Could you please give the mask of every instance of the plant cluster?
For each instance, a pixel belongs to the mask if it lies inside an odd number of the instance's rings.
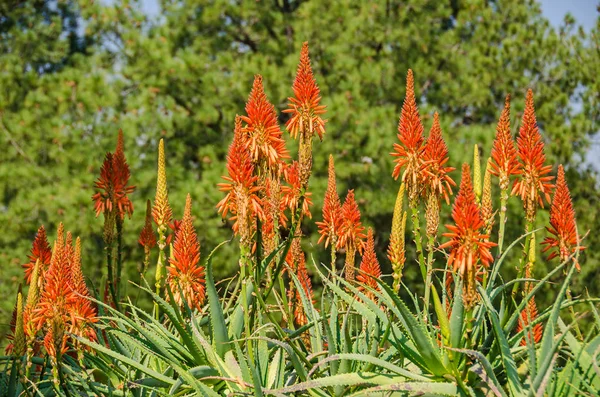
[[[160,140],[155,200],[147,203],[145,222],[138,238],[144,252],[137,289],[155,302],[151,311],[143,310],[131,299],[122,297],[124,217],[134,212],[121,130],[115,152],[106,154],[93,198],[96,215],[103,214],[107,280],[98,288],[88,289],[81,268],[81,241],[60,227],[51,249],[43,226],[38,231],[25,272],[28,294],[18,291],[10,345],[3,361],[0,395],[216,396],[221,395],[485,395],[500,396],[598,394],[600,379],[598,367],[600,318],[593,298],[573,298],[568,285],[579,269],[578,254],[583,248],[563,167],[559,165],[555,184],[536,120],[532,90],[527,91],[525,109],[516,142],[510,134],[509,96],[499,119],[493,149],[482,174],[479,146],[475,145],[473,164],[462,164],[460,184],[452,180],[449,154],[437,112],[427,136],[417,105],[412,70],[407,73],[405,98],[398,126],[398,142],[393,145],[393,180],[400,180],[387,256],[394,274],[383,275],[375,249],[376,229],[362,225],[359,202],[351,188],[341,200],[336,185],[334,157],[329,158],[329,177],[321,218],[317,223],[321,242],[331,253],[330,264],[312,264],[311,269],[324,288],[319,298],[314,293],[303,241],[302,223],[311,220],[312,195],[309,191],[315,142],[327,138],[325,111],[311,65],[308,44],[304,42],[287,109],[286,129],[298,146],[298,158],[292,161],[274,105],[268,100],[261,75],[256,75],[243,115],[238,115],[227,157],[227,172],[218,186],[224,196],[215,209],[230,224],[239,248],[239,271],[234,278],[215,283],[212,263],[218,263],[218,247],[203,258],[193,218],[192,198],[188,193],[182,218],[176,220],[169,202],[165,143]],[[512,195],[521,198],[526,225],[523,235],[504,248],[507,202]],[[542,243],[545,259],[535,258],[539,230],[534,229],[538,207],[550,204],[550,223]],[[536,292],[560,276],[552,306],[539,310],[535,302]],[[499,274],[509,251],[521,248],[515,280],[505,281]],[[404,271],[420,271],[424,285],[423,297],[408,291],[402,282]],[[417,263],[406,263],[406,222],[410,216]],[[557,259],[555,269],[538,279],[535,270],[536,261]],[[451,220],[440,234],[441,209],[452,202]],[[494,209],[492,175],[498,178],[501,205]],[[154,251],[158,253],[152,286],[146,279]],[[594,319],[587,329],[579,326],[581,315],[590,314]],[[575,310],[575,306],[590,308],[584,314]],[[338,270],[338,256],[343,256],[343,267]],[[407,302],[400,297],[401,291],[412,299]]]

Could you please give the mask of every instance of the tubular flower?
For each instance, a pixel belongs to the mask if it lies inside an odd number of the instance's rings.
[[[298,161],[293,161],[291,165],[284,167],[284,177],[287,185],[281,186],[282,200],[285,207],[289,208],[292,212],[292,216],[294,216],[302,193],[302,188],[300,178],[300,169]],[[312,205],[311,195],[313,194],[305,190],[304,195],[305,198],[302,207],[302,213],[311,219],[312,217],[309,207]]]
[[[172,218],[172,210],[168,201],[168,194],[166,174],[165,156],[164,149],[164,142],[162,138],[159,143],[158,152],[158,164],[157,187],[154,205],[152,210],[152,214],[154,221],[158,227],[160,229],[164,232]]]
[[[491,174],[492,162],[490,157],[487,162],[485,173],[484,175],[483,190],[480,207],[481,211],[481,215],[485,225],[484,230],[486,234],[490,235],[491,233],[494,222],[494,213],[492,203],[492,195]]]
[[[399,291],[404,265],[406,260],[405,243],[405,228],[407,215],[403,208],[403,201],[405,189],[405,184],[402,183],[399,190],[394,209],[392,223],[392,228],[390,236],[390,241],[387,253],[392,266],[393,274],[393,286],[395,291]]]
[[[440,246],[441,249],[448,248],[452,249],[448,258],[448,265],[461,275],[465,281],[465,289],[463,296],[467,308],[471,308],[477,298],[475,284],[478,271],[478,263],[480,262],[487,268],[494,259],[489,249],[497,244],[488,241],[489,236],[482,233],[481,229],[485,226],[478,207],[476,203],[470,175],[470,167],[465,163],[462,168],[462,177],[459,191],[453,207],[452,214],[455,225],[446,225],[449,232],[442,234],[450,240]]]
[[[357,280],[370,288],[370,289],[362,288],[366,295],[372,300],[374,300],[375,296],[371,289],[377,290],[379,289],[378,283],[374,278],[381,278],[381,269],[375,253],[374,237],[372,228],[368,228],[366,247],[360,266],[360,272],[357,276]]]
[[[181,227],[181,220],[174,219],[169,223],[168,227],[171,231],[171,232],[166,238],[166,244],[169,246],[179,231]]]
[[[439,121],[439,115],[435,111],[433,124],[428,137],[425,143],[423,153],[423,163],[421,166],[421,170],[424,176],[424,182],[429,193],[444,198],[447,204],[449,204],[449,195],[452,195],[452,186],[456,185],[454,181],[450,178],[449,173],[455,170],[454,168],[445,166],[449,159],[447,146],[442,136],[442,132]]]
[[[262,206],[263,204],[259,194],[261,187],[257,186],[258,177],[254,175],[254,165],[248,151],[245,146],[242,128],[242,118],[236,115],[236,120],[233,141],[229,148],[227,159],[227,164],[228,176],[221,177],[227,182],[218,184],[219,190],[227,194],[217,205],[218,212],[225,218],[230,211],[232,215],[229,219],[234,221],[233,229],[236,234],[240,234],[245,243],[249,242],[250,237],[254,224],[253,219],[257,216],[261,219],[265,218],[264,212]]]
[[[544,164],[546,160],[542,138],[537,125],[534,107],[533,94],[530,88],[527,93],[525,108],[517,142],[518,157],[521,163],[521,178],[515,182],[512,190],[512,194],[518,194],[523,201],[526,213],[526,219],[528,223],[532,223],[535,218],[537,204],[543,207],[542,196],[545,197],[547,202],[551,202],[549,193],[552,186],[551,182],[553,178],[547,174],[551,172],[552,167]]]
[[[341,204],[339,196],[337,192],[334,160],[332,155],[329,156],[328,181],[327,190],[326,190],[323,207],[323,222],[315,222],[319,229],[320,237],[318,243],[319,245],[324,239],[325,243],[325,248],[330,244],[335,245],[338,232],[341,225],[342,219],[340,215],[341,211]]]
[[[365,236],[363,227],[360,220],[360,212],[354,197],[354,190],[349,190],[344,203],[341,209],[341,214],[342,222],[339,229],[337,245],[338,249],[345,249],[346,253],[346,267],[345,274],[348,281],[354,280],[355,268],[354,269],[355,259],[355,254],[357,250],[362,253],[364,246],[364,242]]]
[[[100,191],[91,197],[95,202],[96,217],[101,213],[112,213],[114,209],[122,220],[125,213],[130,217],[133,212],[133,205],[128,196],[135,190],[135,186],[128,186],[130,175],[129,167],[126,161],[123,149],[123,137],[121,129],[118,135],[117,147],[114,154],[107,153],[100,172],[100,177],[95,183],[95,188]]]
[[[280,165],[282,159],[289,157],[277,119],[277,114],[273,105],[269,102],[264,90],[262,76],[256,75],[254,81],[246,106],[246,110],[247,116],[241,116],[241,120],[247,124],[243,131],[245,135],[244,143],[247,150],[249,150],[252,161],[256,164],[260,164],[264,162],[272,171],[278,172]]]
[[[406,168],[402,176],[402,181],[406,183],[406,187],[410,201],[413,202],[418,198],[418,185],[421,178],[420,170],[422,165],[422,157],[424,146],[423,126],[420,117],[416,103],[414,89],[413,71],[409,69],[407,75],[406,90],[406,94],[402,109],[398,127],[398,138],[401,144],[394,144],[394,152],[390,154],[398,159],[394,160],[396,164],[392,175],[396,180],[400,175],[402,168]]]
[[[514,141],[511,135],[510,126],[510,95],[506,95],[505,106],[502,112],[496,128],[496,135],[491,152],[492,164],[491,173],[499,178],[500,190],[507,190],[509,186],[509,179],[511,175],[517,175],[521,173]]]
[[[201,310],[205,298],[204,273],[204,268],[199,264],[200,258],[200,245],[193,224],[191,212],[191,197],[188,193],[185,208],[180,230],[175,237],[175,241],[173,245],[173,254],[169,261],[170,263],[167,281],[173,293],[174,299],[177,304],[183,306],[185,301],[191,309]]]
[[[319,88],[314,77],[309,56],[308,42],[304,42],[302,48],[296,76],[293,85],[294,97],[287,98],[289,101],[288,108],[283,111],[285,113],[290,113],[291,117],[286,124],[286,128],[294,140],[300,131],[300,135],[305,132],[312,137],[316,131],[321,141],[325,132],[325,121],[320,116],[325,113],[325,105],[318,105],[321,99]]]
[[[44,280],[44,275],[48,268],[51,262],[52,252],[49,244],[44,226],[42,225],[38,230],[32,246],[31,253],[29,256],[29,262],[23,265],[25,272],[25,279],[27,284],[31,284],[32,274],[37,261],[40,260],[40,280]]]
[[[578,245],[579,239],[573,205],[570,193],[565,178],[563,165],[559,165],[556,186],[550,212],[550,225],[547,229],[551,236],[546,237],[542,244],[545,245],[543,252],[551,250],[548,260],[557,257],[562,261],[567,260],[571,254],[586,249]],[[575,262],[577,269],[580,269],[578,262]]]

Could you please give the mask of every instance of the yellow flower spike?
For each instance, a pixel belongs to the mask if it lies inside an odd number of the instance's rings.
[[[154,220],[158,227],[158,229],[164,233],[172,217],[172,210],[168,201],[168,194],[166,172],[164,146],[164,141],[162,138],[159,143],[158,152],[158,166],[157,187],[154,205],[152,212]]]
[[[17,297],[17,311],[14,335],[13,346],[13,354],[16,356],[22,356],[25,354],[26,348],[24,328],[23,313],[23,299],[21,291],[19,291]]]
[[[405,189],[405,184],[402,183],[399,190],[394,209],[392,223],[392,228],[390,238],[390,243],[388,249],[388,257],[392,265],[394,284],[394,289],[398,292],[400,285],[405,259],[404,240],[406,217],[406,213],[403,209],[403,205]]]
[[[485,234],[491,235],[491,233],[494,222],[494,216],[492,198],[491,170],[492,165],[491,158],[488,159],[484,176],[483,189],[481,201],[481,212],[482,218],[484,222],[484,226]]]
[[[480,157],[479,148],[477,144],[474,145],[473,166],[473,185],[474,191],[476,198],[477,203],[479,203],[482,195],[481,176],[481,170]]]

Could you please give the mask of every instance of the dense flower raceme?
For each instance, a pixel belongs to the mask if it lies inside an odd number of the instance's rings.
[[[369,228],[368,231],[366,245],[360,266],[360,271],[357,277],[358,281],[373,289],[378,290],[379,288],[376,279],[380,278],[382,273],[379,263],[376,256],[373,232],[373,228]],[[374,299],[374,295],[371,290],[363,288],[364,292],[370,299]]]
[[[284,166],[284,178],[287,184],[281,187],[283,205],[293,211],[297,208],[301,194],[301,187],[299,163],[294,161],[289,165]],[[302,207],[302,213],[306,216],[310,218],[312,217],[310,210],[311,204],[312,206],[311,193],[305,190],[304,195],[305,198]]]
[[[245,145],[245,137],[242,128],[242,118],[238,116],[235,124],[234,137],[227,156],[227,166],[228,176],[221,177],[227,182],[218,184],[219,190],[227,194],[217,205],[218,212],[225,218],[231,212],[230,220],[234,220],[233,229],[236,234],[241,234],[244,241],[248,242],[254,226],[253,219],[257,216],[264,220],[263,202],[259,195],[261,188],[257,183],[258,178],[254,173],[254,164]]]
[[[147,204],[145,220],[144,226],[141,231],[138,241],[141,246],[143,246],[146,251],[156,246],[156,235],[153,228],[152,223],[152,212],[150,200],[147,200]]]
[[[409,69],[407,76],[406,87],[406,95],[404,101],[398,126],[398,138],[401,142],[394,144],[394,151],[391,155],[398,158],[394,162],[396,163],[392,175],[396,179],[400,176],[403,168],[402,181],[406,182],[406,188],[409,197],[409,201],[413,203],[417,199],[419,192],[418,188],[422,178],[421,168],[423,160],[424,142],[423,127],[416,103],[414,88],[413,72]]]
[[[284,113],[289,113],[291,116],[286,124],[286,128],[294,139],[299,133],[307,133],[311,136],[316,132],[321,140],[325,132],[325,120],[320,116],[325,113],[325,106],[318,103],[321,101],[320,92],[313,74],[309,53],[308,43],[304,42],[302,47],[301,54],[296,76],[293,85],[294,97],[289,97],[288,109],[283,110]]]
[[[344,203],[341,209],[341,215],[342,221],[339,229],[337,245],[337,249],[344,249],[346,252],[345,275],[347,280],[354,281],[355,269],[355,255],[356,251],[362,254],[365,243],[364,225],[362,227],[360,211],[354,197],[354,190],[349,190]]]
[[[536,120],[532,90],[528,90],[526,98],[525,107],[521,125],[517,139],[517,151],[520,162],[521,171],[520,179],[516,180],[511,193],[520,196],[523,202],[526,213],[526,219],[529,223],[533,222],[538,204],[543,207],[543,198],[550,203],[550,191],[553,187],[551,183],[553,177],[547,174],[551,173],[552,165],[545,165],[546,158],[544,152],[544,144]]]
[[[175,302],[183,308],[184,302],[192,309],[200,310],[205,300],[204,267],[199,264],[200,260],[200,246],[194,226],[191,211],[191,198],[188,193],[186,200],[185,208],[180,230],[176,235],[174,240],[172,256],[169,261],[170,265],[168,269],[168,274],[167,281],[173,294]]]
[[[392,221],[392,226],[387,254],[392,266],[393,274],[392,273],[394,290],[398,291],[400,286],[404,266],[406,261],[405,240],[405,231],[407,215],[406,211],[403,210],[403,206],[405,189],[405,184],[402,183],[399,190],[395,204]]]
[[[456,168],[445,166],[449,159],[447,146],[442,136],[442,132],[439,120],[439,114],[435,112],[432,126],[428,137],[424,144],[423,157],[423,164],[421,164],[421,172],[423,176],[423,181],[428,193],[441,197],[449,204],[449,196],[452,195],[452,186],[456,185],[449,174]]]
[[[303,292],[306,298],[313,301],[312,283],[306,267],[306,262],[305,255],[301,247],[301,238],[298,237],[293,240],[291,248],[286,257],[286,262],[288,266],[287,270],[295,275],[302,286]],[[301,292],[297,289],[294,281],[290,275],[289,287],[287,293],[290,307],[293,314],[295,323],[300,326],[307,324],[307,318],[302,301]]]
[[[265,166],[269,167],[272,171],[279,172],[282,159],[288,158],[289,154],[285,146],[285,142],[282,137],[282,132],[278,123],[275,108],[269,101],[264,91],[262,76],[256,75],[254,81],[246,106],[246,116],[241,116],[241,119],[246,125],[242,130],[244,134],[242,141],[249,152],[252,161],[262,167]]]
[[[117,145],[115,153],[107,153],[103,165],[102,165],[99,179],[95,182],[95,186],[99,191],[91,197],[95,203],[95,211],[97,216],[101,213],[112,213],[114,209],[119,217],[123,218],[126,213],[130,217],[133,212],[133,205],[128,196],[135,190],[135,186],[129,186],[130,171],[124,153],[123,135],[122,130],[119,130]]]
[[[451,239],[439,247],[451,249],[448,259],[448,265],[465,279],[465,292],[463,296],[467,307],[472,307],[476,299],[475,282],[480,262],[486,269],[494,259],[489,249],[497,244],[489,242],[489,236],[484,234],[481,230],[485,225],[476,202],[468,164],[463,164],[460,188],[453,207],[452,214],[454,225],[445,225],[449,231],[442,235]]]
[[[509,178],[513,175],[517,175],[521,172],[517,156],[517,151],[515,147],[515,143],[512,137],[510,127],[510,96],[506,96],[505,105],[497,125],[495,139],[491,150],[492,166],[491,170],[492,174],[499,177],[500,181],[500,189],[507,190],[509,186]]]
[[[555,190],[550,211],[550,226],[546,228],[550,234],[542,243],[544,252],[551,251],[548,259],[552,259],[556,257],[563,261],[578,250],[583,250],[584,247],[579,246],[579,237],[575,217],[575,213],[570,193],[565,179],[565,175],[563,166],[559,164]],[[579,263],[576,261],[575,264],[579,270]]]
[[[339,196],[337,192],[334,160],[332,155],[329,156],[328,179],[327,189],[325,194],[322,212],[323,220],[322,222],[315,222],[319,229],[320,237],[318,243],[325,241],[325,248],[330,244],[336,244],[337,235],[341,226],[342,219],[341,214],[341,204]]]
[[[50,265],[52,253],[52,251],[49,244],[44,226],[43,225],[39,228],[32,245],[31,254],[29,257],[29,262],[23,265],[25,272],[25,279],[27,284],[30,284],[36,262],[39,260],[40,270],[40,279],[44,279],[45,273]]]
[[[158,148],[158,162],[157,185],[155,199],[152,214],[154,221],[163,234],[172,219],[172,211],[168,199],[168,192],[166,174],[166,161],[164,149],[164,142],[161,138]]]
[[[66,240],[63,235],[64,229],[61,223],[58,229],[58,234],[52,254],[51,264],[47,272],[41,289],[39,301],[30,314],[28,321],[32,321],[34,328],[25,327],[30,332],[45,331],[44,346],[48,354],[55,359],[67,351],[69,334],[84,336],[89,339],[93,340],[97,337],[91,324],[97,322],[96,309],[89,299],[90,295],[81,270],[81,244],[78,238],[75,247],[72,246],[72,236],[68,232]]]

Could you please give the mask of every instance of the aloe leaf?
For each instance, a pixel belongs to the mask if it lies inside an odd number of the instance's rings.
[[[487,310],[488,315],[492,323],[492,328],[498,344],[500,348],[500,352],[502,360],[502,364],[506,372],[510,391],[512,395],[519,395],[523,392],[523,388],[520,382],[514,358],[513,357],[505,334],[501,327],[497,314],[490,301],[488,296],[483,288],[479,286],[479,291],[483,302]]]
[[[209,312],[211,320],[213,339],[213,343],[215,346],[218,354],[222,359],[225,355],[225,353],[231,349],[223,312],[215,286],[212,267],[212,258],[214,253],[227,242],[221,242],[209,255],[206,262],[206,288],[209,304]]]

